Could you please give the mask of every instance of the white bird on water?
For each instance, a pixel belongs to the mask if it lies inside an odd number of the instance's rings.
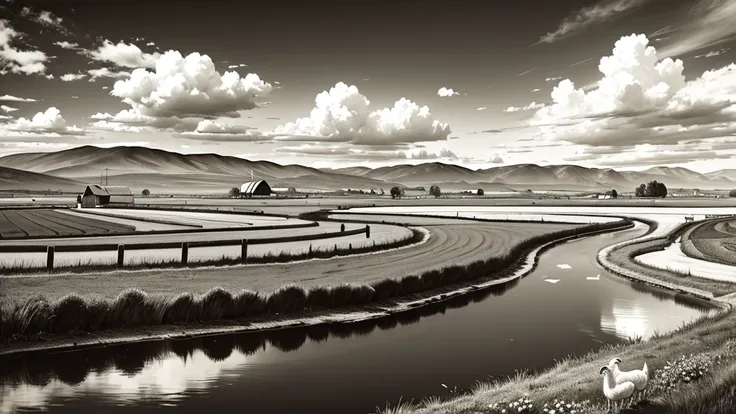
[[[621,403],[626,399],[631,397],[635,391],[636,387],[634,383],[630,381],[627,381],[617,384],[613,373],[609,367],[604,365],[600,369],[599,373],[603,376],[603,391],[608,401],[607,409],[610,410],[612,402],[614,409],[617,409],[617,404]]]
[[[646,362],[641,370],[621,371],[618,365],[623,361],[619,358],[612,358],[608,366],[611,370],[617,383],[620,383],[628,381],[634,383],[636,388],[636,394],[642,396],[645,394],[648,383],[649,371]]]

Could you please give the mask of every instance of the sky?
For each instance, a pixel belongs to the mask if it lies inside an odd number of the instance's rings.
[[[211,153],[317,167],[378,166],[440,161],[474,169],[515,164],[567,164],[635,171],[658,165],[683,166],[703,173],[736,166],[736,0],[673,0],[317,1],[180,2],[160,1],[0,1],[0,154],[62,150],[84,145],[109,146],[136,145],[184,153]]]

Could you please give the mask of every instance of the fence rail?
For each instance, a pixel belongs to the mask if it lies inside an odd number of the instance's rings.
[[[85,245],[78,246],[30,245],[0,246],[0,253],[46,253],[46,268],[50,270],[54,268],[55,254],[61,252],[117,251],[117,267],[122,268],[124,264],[125,250],[177,249],[181,249],[181,264],[187,264],[189,256],[189,249],[196,247],[241,246],[240,262],[247,263],[248,245],[269,244],[317,240],[363,234],[370,239],[370,225],[364,227],[351,230],[343,230],[336,232],[256,239],[248,239],[182,242],[148,243]],[[348,249],[352,251],[352,243]],[[309,249],[310,253],[312,249],[311,243]]]

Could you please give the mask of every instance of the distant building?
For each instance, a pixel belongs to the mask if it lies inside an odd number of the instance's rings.
[[[272,192],[270,185],[264,180],[258,180],[254,181],[250,181],[242,184],[240,191],[240,197],[250,198],[254,196],[270,196]]]
[[[111,205],[129,205],[135,203],[135,198],[130,188],[121,186],[111,186],[87,185],[81,199],[81,207],[91,207]]]

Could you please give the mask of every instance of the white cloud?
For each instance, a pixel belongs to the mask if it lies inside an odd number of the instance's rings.
[[[199,122],[195,131],[201,133],[215,133],[234,134],[243,133],[250,128],[242,126],[231,126],[219,123],[206,119]]]
[[[149,42],[145,45],[148,46],[155,46],[155,43],[153,42]]]
[[[650,0],[602,0],[597,3],[577,10],[564,19],[555,31],[549,32],[540,38],[536,44],[543,43],[552,43],[580,32],[594,25],[604,23],[614,18],[620,17],[623,13],[627,12],[644,4]]]
[[[432,152],[425,149],[416,149],[409,151],[403,151],[399,152],[399,156],[405,158],[409,159],[430,160],[443,159],[452,160],[456,160],[460,158],[452,151],[444,148],[437,152]]]
[[[76,74],[70,74],[72,73],[68,74],[65,74],[60,77],[61,80],[65,82],[74,81],[83,79],[88,75],[80,73]]]
[[[138,133],[143,132],[144,128],[131,125],[128,125],[116,122],[110,122],[106,120],[99,120],[90,124],[92,129],[114,132],[127,132]]]
[[[63,18],[59,17],[48,11],[42,11],[36,14],[30,7],[24,7],[21,11],[21,15],[28,18],[32,21],[41,25],[54,28],[62,32],[67,32],[63,25]]]
[[[538,88],[536,88],[531,91],[533,92],[538,92],[542,89]]]
[[[88,56],[95,60],[105,62],[109,62],[122,67],[133,68],[151,68],[155,66],[161,54],[157,53],[150,54],[145,53],[137,46],[133,44],[127,44],[122,41],[116,44],[108,40],[104,40],[102,45],[95,50],[87,51]]]
[[[644,143],[675,143],[685,139],[705,138],[731,135],[736,133],[736,64],[705,72],[702,76],[688,82],[683,74],[684,66],[682,60],[661,59],[654,47],[648,45],[648,39],[643,35],[624,36],[616,43],[612,55],[600,59],[599,69],[604,76],[598,83],[598,88],[587,92],[582,89],[577,89],[571,80],[563,80],[551,92],[553,103],[539,110],[531,121],[531,125],[538,125],[544,138],[588,145],[629,146]]]
[[[113,71],[107,68],[101,68],[97,69],[90,69],[86,71],[90,76],[89,82],[95,82],[99,78],[125,78],[131,76],[130,72],[124,71]],[[104,89],[108,89],[105,86]]]
[[[511,106],[503,110],[503,112],[507,112],[511,113],[515,112],[524,111],[536,110],[544,107],[546,105],[545,104],[533,102],[523,107],[517,107]]]
[[[24,102],[37,102],[35,99],[31,98],[25,98],[17,97],[10,95],[5,94],[7,95],[0,96],[0,101]]]
[[[0,108],[3,112],[8,113],[13,112],[18,110],[19,109],[8,106],[4,105],[0,105]]]
[[[47,136],[52,137],[59,137],[65,135],[84,135],[84,130],[75,126],[67,126],[66,122],[58,109],[54,107],[50,107],[44,112],[39,112],[30,119],[22,117],[15,120],[9,123],[0,125],[0,136],[2,139],[13,138],[22,138],[27,137],[31,138]]]
[[[700,58],[707,58],[719,56],[726,53],[731,49],[728,48],[722,48],[724,49],[710,51],[707,54],[697,55],[693,58],[699,59]]]
[[[489,161],[490,163],[495,164],[503,164],[504,162],[503,158],[498,154],[496,153],[497,154],[493,154]]]
[[[559,80],[563,78],[561,77],[549,77],[544,80],[547,82],[549,82]]]
[[[58,41],[53,43],[56,45],[62,48],[67,49],[76,49],[80,46],[76,43],[65,41]]]
[[[736,13],[736,0],[701,0],[693,10],[693,15],[689,17],[686,24],[671,36],[669,44],[660,51],[659,55],[663,57],[679,56],[687,53],[733,40],[736,30],[733,18]]]
[[[226,72],[222,75],[218,72],[209,56],[192,53],[185,57],[176,51],[167,51],[156,61],[154,72],[141,68],[134,70],[128,79],[116,81],[110,95],[119,97],[141,115],[153,117],[206,117],[217,116],[240,117],[237,111],[256,108],[258,98],[268,95],[272,89],[271,84],[262,81],[257,74],[248,73],[244,78],[235,72]]]
[[[437,95],[441,97],[450,97],[456,95],[460,95],[452,89],[449,89],[445,87],[442,87],[438,90]]]
[[[479,107],[478,106],[477,111],[482,111],[487,109],[487,107]]]
[[[53,79],[54,79],[54,75],[52,74],[49,74],[45,75],[45,78],[50,80]]]
[[[316,106],[308,116],[278,127],[273,131],[274,135],[281,136],[282,140],[307,141],[349,142],[360,145],[381,145],[405,142],[419,142],[445,140],[451,132],[449,125],[435,120],[427,106],[420,107],[412,101],[402,98],[391,107],[372,111],[368,110],[370,102],[354,85],[349,86],[340,81],[328,91],[321,92],[315,99]]]
[[[246,67],[249,65],[245,64],[233,64],[228,66],[229,69],[233,69],[241,67]]]
[[[7,21],[0,19],[0,72],[9,71],[14,73],[30,75],[35,74],[44,74],[46,67],[44,63],[48,58],[45,53],[39,50],[21,50],[11,45],[13,39],[22,37],[22,33],[17,32],[9,25]]]
[[[89,117],[92,119],[105,120],[110,120],[114,118],[114,116],[106,112],[107,113],[99,113],[99,112]]]

